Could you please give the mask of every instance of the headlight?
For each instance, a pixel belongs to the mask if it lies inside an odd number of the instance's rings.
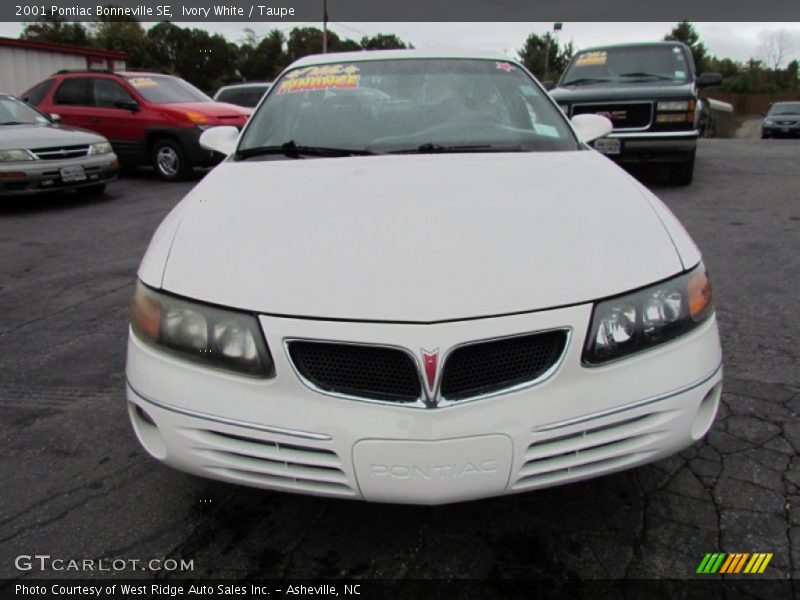
[[[595,305],[583,355],[583,362],[588,365],[597,365],[642,351],[666,342],[693,329],[708,318],[713,310],[711,299],[711,285],[702,263],[694,269],[672,279],[626,295],[600,302]]]
[[[11,162],[26,161],[35,160],[31,153],[26,150],[0,150],[0,162]]]
[[[131,311],[131,326],[137,337],[148,344],[181,357],[212,367],[219,368],[259,377],[271,377],[274,373],[274,365],[255,316],[248,314],[204,305],[157,292],[137,281]]]
[[[767,119],[764,121],[764,125],[773,125],[774,123],[775,122],[771,119]]]
[[[686,111],[691,108],[688,99],[683,101],[661,101],[657,103],[657,111]]]
[[[110,143],[106,142],[99,142],[91,145],[89,149],[89,154],[92,155],[106,154],[112,152],[112,147]]]

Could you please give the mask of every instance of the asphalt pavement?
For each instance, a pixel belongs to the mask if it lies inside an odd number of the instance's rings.
[[[137,266],[158,222],[197,181],[166,185],[144,170],[122,178],[98,198],[57,197],[0,202],[0,553],[0,578],[86,575],[78,573],[15,569],[14,557],[38,553],[64,558],[193,559],[194,572],[120,571],[115,576],[447,578],[518,577],[604,578],[691,577],[706,552],[769,552],[775,554],[763,577],[800,577],[800,351],[796,340],[800,331],[800,141],[701,140],[693,186],[669,187],[658,170],[637,173],[678,215],[700,246],[712,277],[725,358],[724,391],[720,413],[707,439],[673,457],[648,466],[586,482],[516,496],[440,507],[391,506],[266,492],[207,480],[174,471],[149,458],[137,443],[128,422],[124,396],[124,360],[128,305]]]

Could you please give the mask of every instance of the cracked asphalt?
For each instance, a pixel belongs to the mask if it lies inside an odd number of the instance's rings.
[[[266,492],[201,479],[166,468],[148,457],[135,440],[126,415],[123,372],[128,303],[136,267],[158,222],[194,183],[162,184],[146,172],[129,174],[96,200],[66,196],[0,203],[0,537],[0,577],[21,579],[79,574],[15,570],[14,556],[37,553],[66,558],[193,559],[194,572],[121,571],[115,577],[192,577],[527,578],[612,579],[617,578],[692,577],[705,552],[774,552],[764,578],[800,577],[800,354],[797,339],[800,328],[800,179],[797,169],[800,144],[793,141],[700,140],[695,183],[687,188],[669,187],[658,170],[637,173],[676,213],[701,247],[713,279],[725,359],[724,391],[719,417],[706,439],[674,457],[641,468],[582,483],[510,497],[441,507],[386,506]]]

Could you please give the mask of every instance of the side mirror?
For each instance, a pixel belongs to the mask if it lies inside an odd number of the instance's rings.
[[[552,81],[547,80],[549,81],[545,81],[541,82],[542,86],[545,90],[549,91],[555,88],[555,83]]]
[[[61,121],[61,116],[58,114],[52,113],[49,115],[52,122],[55,123],[60,123]]]
[[[612,122],[606,117],[594,114],[583,114],[572,117],[571,122],[578,136],[581,141],[587,143],[607,135],[613,130]]]
[[[218,152],[227,156],[231,154],[235,151],[239,135],[239,131],[236,127],[230,126],[218,126],[205,130],[201,135],[199,141],[200,145],[205,149]]]
[[[720,85],[722,82],[722,75],[719,73],[706,72],[708,73],[702,73],[697,79],[697,83],[698,87],[706,87]]]
[[[119,100],[114,102],[114,106],[120,109],[129,110],[135,112],[139,110],[139,105],[136,101],[130,100]]]

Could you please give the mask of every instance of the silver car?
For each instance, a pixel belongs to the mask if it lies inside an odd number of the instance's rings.
[[[83,194],[103,193],[107,183],[117,177],[120,167],[118,160],[106,138],[84,130],[60,125],[57,116],[49,117],[17,98],[9,95],[0,94],[0,196],[26,195],[58,190],[76,189]]]

